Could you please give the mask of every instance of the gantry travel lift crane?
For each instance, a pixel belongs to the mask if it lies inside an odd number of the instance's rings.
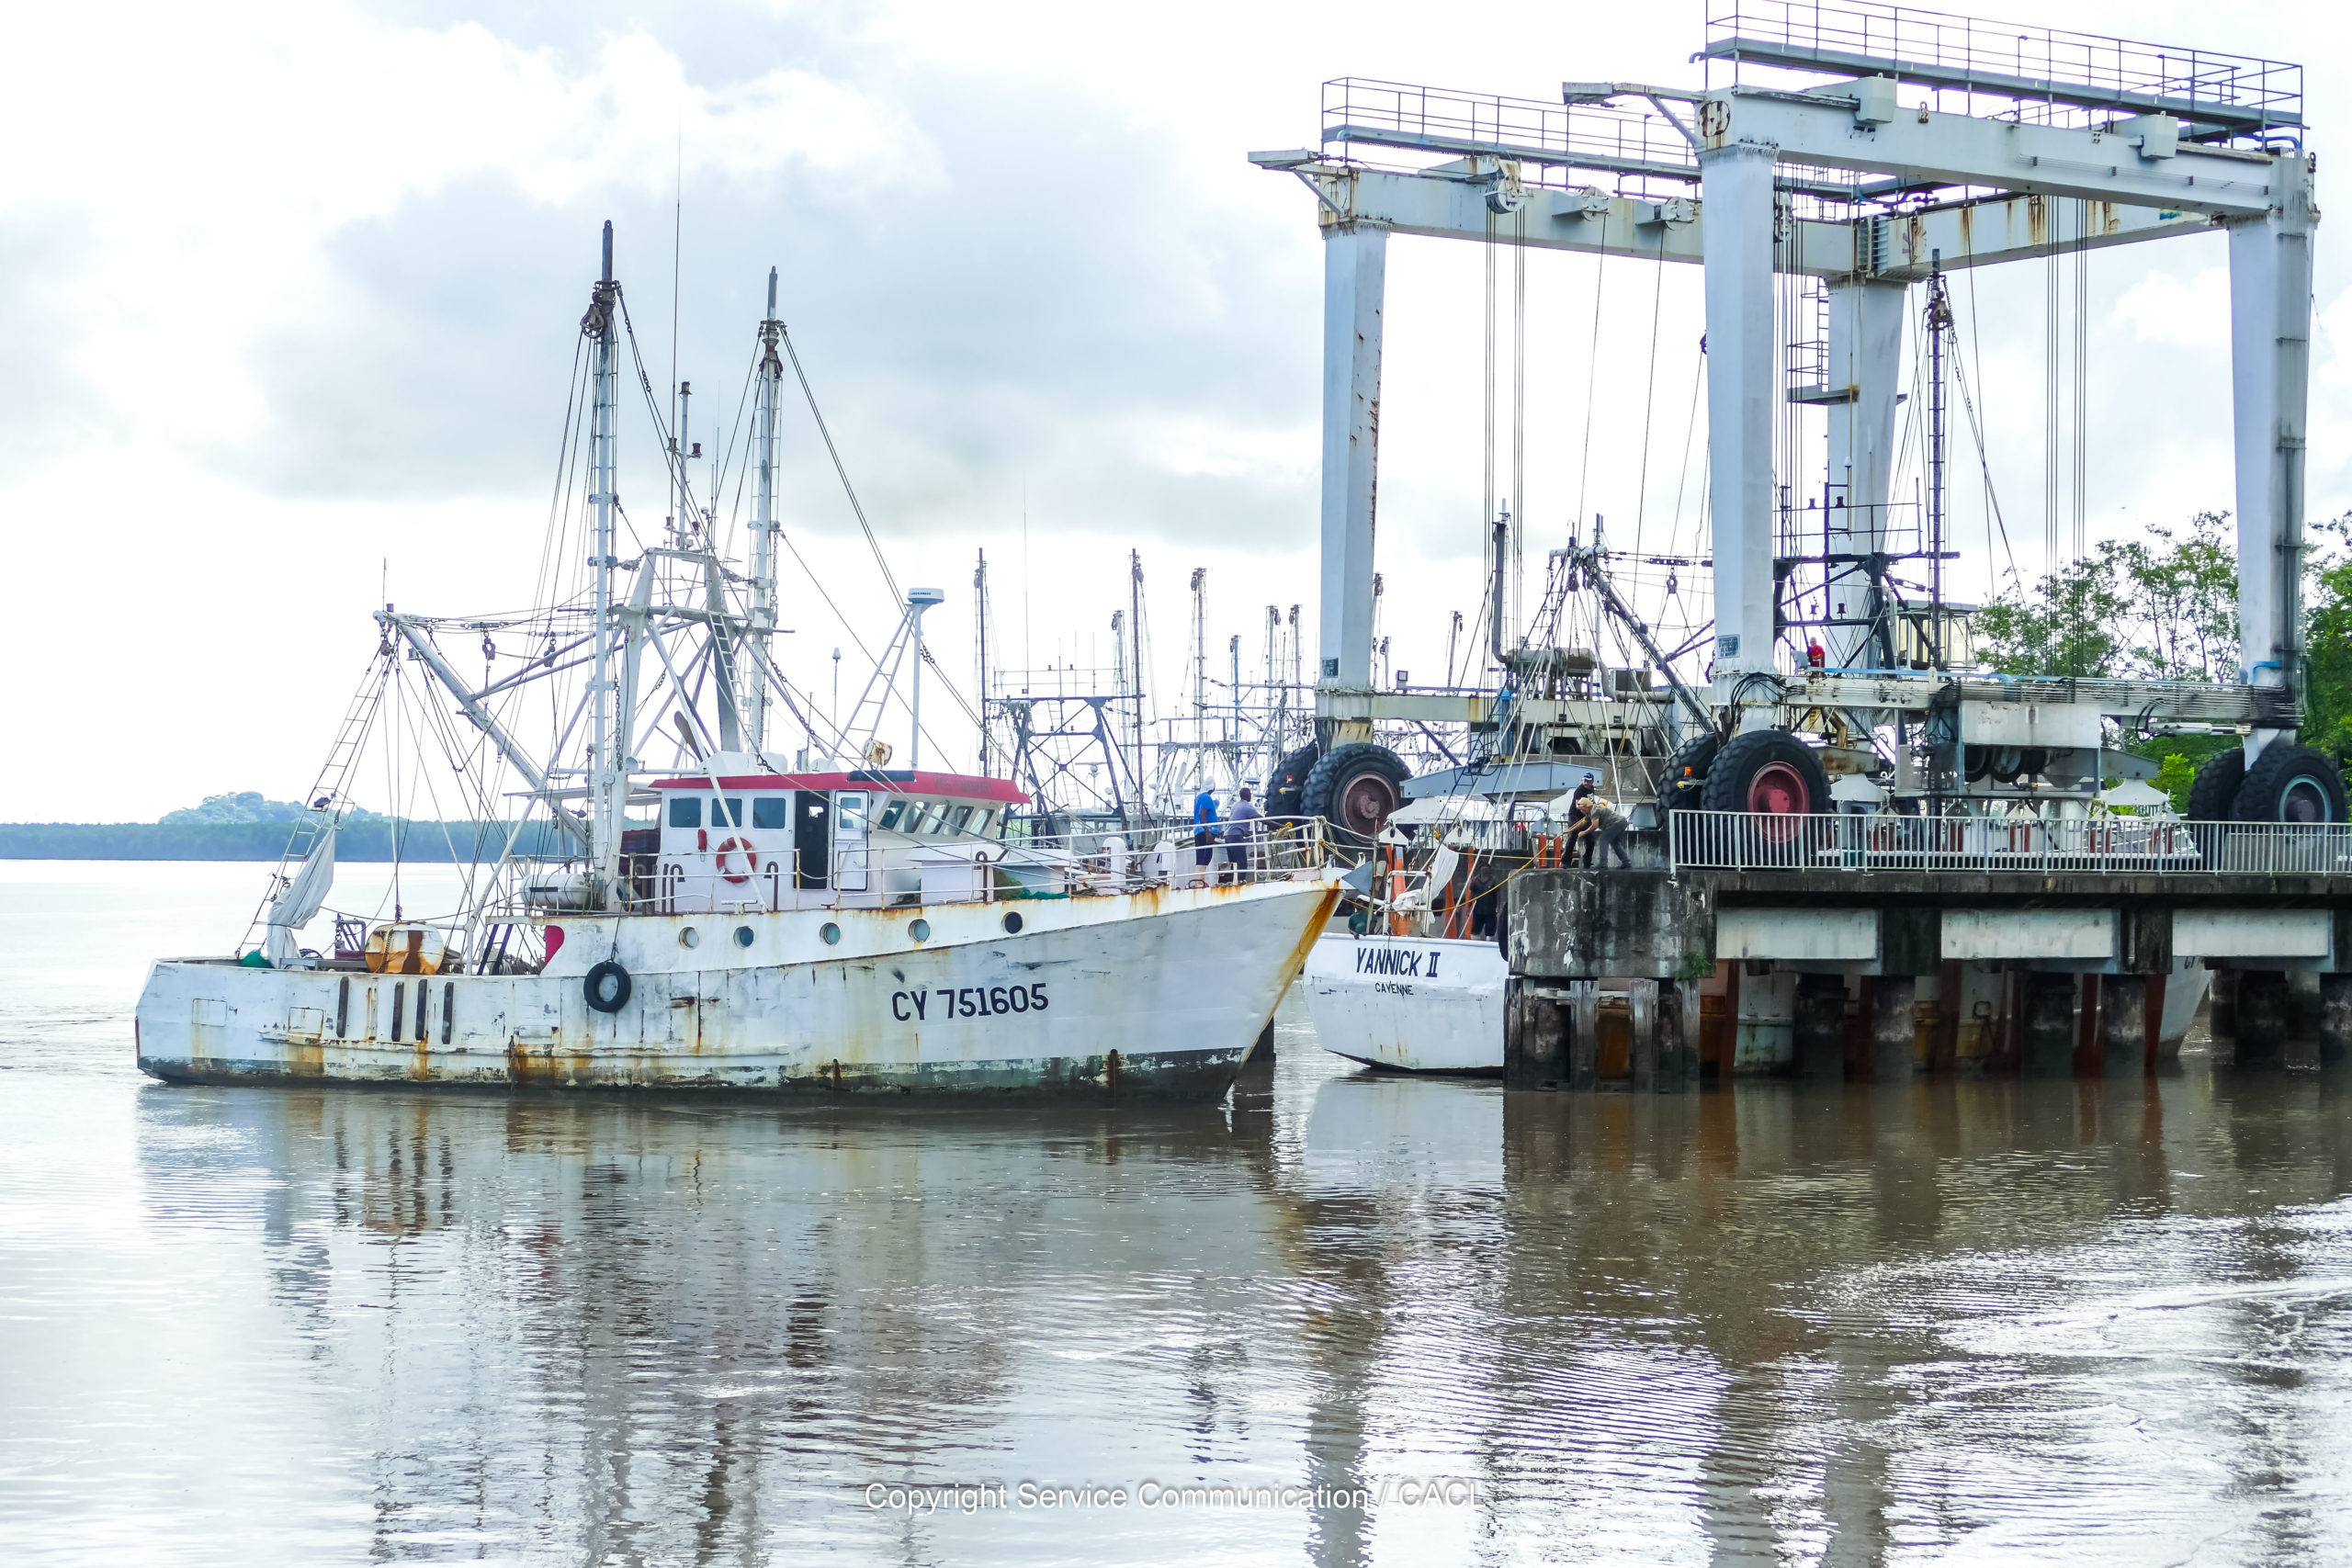
[[[1702,86],[1567,82],[1556,104],[1348,79],[1326,85],[1321,148],[1251,154],[1261,167],[1295,174],[1315,196],[1325,248],[1319,752],[1308,808],[1393,797],[1403,770],[1369,739],[1374,721],[1488,719],[1510,693],[1486,699],[1376,692],[1369,682],[1385,246],[1391,233],[1481,241],[1703,265],[1713,588],[1713,730],[1688,744],[1674,771],[1693,805],[1736,810],[1826,808],[1825,750],[1791,735],[1801,724],[1896,739],[1861,755],[1914,808],[1959,809],[2016,791],[1998,773],[2079,803],[2096,789],[2102,722],[2238,726],[2245,742],[2200,769],[2191,815],[2343,821],[2346,790],[2328,759],[2296,743],[2314,160],[2303,145],[2300,66],[1860,4],[1751,3],[1710,23]],[[1905,290],[1933,274],[2213,229],[2228,233],[2242,683],[2029,680],[1869,667],[1869,639],[1826,626],[1825,668],[1781,657],[1791,576],[1885,557]],[[1810,557],[1777,556],[1772,433],[1783,393],[1774,331],[1774,281],[1799,273],[1826,286],[1829,346],[1826,381],[1793,395],[1827,412],[1829,484],[1841,503]],[[1520,721],[1574,721],[1567,705],[1512,704]]]

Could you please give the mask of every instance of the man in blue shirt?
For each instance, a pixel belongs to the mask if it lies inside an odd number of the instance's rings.
[[[1204,784],[1196,796],[1193,805],[1194,842],[1196,852],[1196,865],[1200,870],[1200,879],[1204,885],[1208,879],[1207,868],[1212,864],[1221,835],[1216,825],[1219,820],[1216,795],[1213,788]]]

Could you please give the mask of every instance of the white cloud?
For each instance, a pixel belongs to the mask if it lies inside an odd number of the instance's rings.
[[[697,434],[730,413],[767,265],[781,266],[786,311],[835,433],[902,578],[937,577],[957,595],[931,623],[952,671],[971,552],[989,547],[1006,617],[1026,499],[1032,651],[1081,650],[1125,598],[1126,550],[1144,550],[1166,671],[1181,657],[1184,575],[1209,566],[1217,646],[1274,602],[1316,607],[1321,250],[1306,193],[1242,154],[1313,139],[1318,82],[1349,73],[1549,96],[1564,74],[1688,80],[1690,20],[1553,10],[1514,19],[1506,51],[1489,30],[1430,28],[1426,7],[1370,2],[1349,12],[1208,3],[1173,13],[1081,5],[486,5],[450,0],[440,17],[394,20],[346,3],[18,10],[0,78],[0,317],[12,370],[0,390],[0,495],[29,581],[93,582],[119,634],[92,637],[88,599],[42,594],[0,629],[19,733],[99,751],[121,739],[85,690],[132,693],[138,742],[173,765],[97,784],[79,810],[148,817],[212,788],[300,789],[364,649],[383,556],[404,607],[511,602],[529,582],[598,221],[612,217],[652,380],[668,375],[672,190],[685,187],[679,369],[697,384]],[[1611,265],[1597,333],[1590,263],[1546,255],[1530,261],[1525,479],[1513,509],[1532,520],[1528,601],[1573,511],[1688,545],[1704,450],[1685,465],[1698,333],[1697,276]],[[1483,480],[1481,258],[1476,248],[1401,238],[1392,244],[1379,539],[1392,664],[1424,673],[1442,662],[1448,611],[1476,604]],[[2225,282],[2216,238],[2095,254],[2093,459],[2095,525],[2229,504]],[[1960,289],[2000,497],[2028,570],[2041,525],[2040,275],[2013,268]],[[806,422],[787,436],[787,515],[836,599],[878,641],[892,613]],[[2343,509],[2352,469],[2325,460],[2352,423],[2343,270],[2324,243],[2313,389],[2312,512]],[[2291,55],[2278,13],[2154,3],[2146,28]],[[840,630],[806,586],[795,589],[787,663],[821,688]],[[624,435],[625,494],[652,516],[649,431],[638,413]],[[1962,547],[1986,554],[1978,479],[1955,483]],[[51,810],[34,781],[0,778],[0,818]],[[2336,67],[2312,69],[2313,113],[2329,114]],[[28,679],[71,649],[80,684]]]
[[[2167,271],[2151,270],[2115,299],[2113,320],[2129,328],[2143,343],[2193,348],[2227,350],[2230,339],[2229,276],[2225,266],[2206,267],[2187,277]]]

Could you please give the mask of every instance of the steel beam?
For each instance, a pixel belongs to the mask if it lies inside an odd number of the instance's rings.
[[[2021,195],[1843,220],[1784,218],[1776,269],[1838,281],[1858,275],[1888,282],[1920,282],[1938,261],[1946,272],[2208,231],[2213,220],[2201,213],[2101,201],[2085,204]],[[1526,223],[1490,223],[1487,181],[1457,173],[1408,173],[1316,163],[1295,169],[1317,191],[1327,230],[1355,223],[1375,223],[1397,233],[1691,264],[1702,262],[1704,202],[1636,200],[1595,190],[1522,186],[1518,194],[1529,209]]]
[[[2209,231],[2214,221],[2204,213],[2104,201],[2077,202],[2019,195],[1917,209],[1908,213],[1857,220],[1852,228],[1861,254],[1853,271],[1886,281],[1921,282],[1939,263],[1946,272]]]
[[[1747,671],[1773,670],[1773,416],[1779,401],[1773,303],[1776,199],[1772,183],[1776,156],[1770,147],[1734,142],[1701,153],[1703,197],[1714,219],[1703,234],[1710,500],[1713,526],[1714,667],[1718,703],[1728,700],[1729,683]]]
[[[1770,146],[1792,163],[1880,173],[1905,186],[1983,186],[2026,194],[2084,198],[2234,217],[2258,216],[2272,207],[2275,155],[2183,143],[2169,156],[2149,159],[2122,134],[1903,108],[1883,123],[1861,124],[1850,98],[1735,89],[1702,101],[1697,120],[1703,152],[1746,144]]]
[[[1831,284],[1828,293],[1827,391],[1844,393],[1844,400],[1827,403],[1830,494],[1826,501],[1826,554],[1868,555],[1885,549],[1894,456],[1895,419],[1907,288],[1898,282],[1850,281]],[[1824,570],[1831,575],[1825,585],[1833,621],[1860,620],[1876,615],[1869,572],[1850,564]],[[1862,625],[1833,625],[1826,628],[1828,663],[1841,669],[1863,663],[1871,628]]]
[[[2299,660],[2299,559],[2303,542],[2304,457],[2312,283],[2312,230],[2315,220],[2308,156],[2300,152],[2278,160],[2278,202],[2257,219],[2230,226],[2233,417],[2236,477],[2238,592],[2242,660],[2248,683],[2258,686],[2290,685]],[[2275,732],[2257,730],[2245,743],[2249,763]]]
[[[466,684],[440,653],[420,618],[397,615],[387,610],[375,615],[379,624],[398,631],[422,662],[441,681],[470,722],[481,730],[531,787],[534,795],[548,802],[551,818],[587,851],[595,848],[589,826],[557,806],[559,796],[536,761],[467,690]],[[626,795],[626,776],[624,773],[622,793]]]
[[[1375,722],[1415,722],[1485,726],[1498,723],[1498,696],[1492,693],[1390,692],[1327,686],[1318,696],[1319,716],[1368,726]],[[1619,734],[1665,725],[1668,711],[1664,705],[1520,695],[1509,702],[1503,716],[1515,723],[1543,727],[1557,726]]]
[[[1327,227],[1324,332],[1320,642],[1319,684],[1368,688],[1371,675],[1377,446],[1386,226],[1357,220]]]

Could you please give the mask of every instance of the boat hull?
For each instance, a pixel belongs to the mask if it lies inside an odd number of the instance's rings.
[[[730,1091],[775,1097],[1000,1100],[1024,1098],[1212,1102],[1223,1096],[1340,896],[1320,880],[1224,888],[1159,889],[1067,900],[684,916],[582,917],[560,920],[561,944],[540,975],[425,976],[250,968],[214,960],[167,960],[153,965],[137,1011],[140,1067],[165,1081]],[[607,960],[629,973],[628,998],[610,1013],[589,1006],[588,972]]]
[[[1319,1044],[1335,1054],[1374,1066],[1410,1072],[1493,1075],[1503,1068],[1503,1007],[1509,964],[1493,942],[1329,934],[1316,942],[1301,980]]]

